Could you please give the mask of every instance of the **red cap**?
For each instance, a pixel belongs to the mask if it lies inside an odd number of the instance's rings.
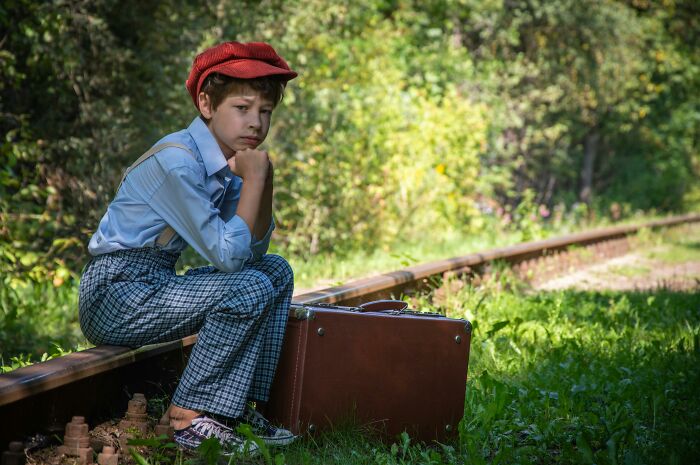
[[[291,70],[285,61],[275,51],[270,45],[260,42],[243,43],[235,42],[225,42],[204,51],[196,57],[185,86],[198,110],[198,96],[205,78],[212,73],[217,73],[241,79],[249,79],[273,75],[280,76],[285,82],[297,77],[297,73]]]

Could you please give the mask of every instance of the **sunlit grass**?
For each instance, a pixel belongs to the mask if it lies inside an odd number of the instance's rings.
[[[457,438],[445,444],[420,444],[404,434],[384,442],[360,426],[343,428],[315,438],[305,438],[288,448],[273,450],[270,463],[305,464],[440,464],[527,463],[668,464],[696,463],[700,457],[700,400],[696,392],[700,382],[700,294],[660,290],[655,292],[597,292],[567,291],[535,293],[504,269],[497,269],[492,280],[475,287],[457,280],[443,286],[440,292],[407,298],[414,308],[471,320],[474,328],[464,417]],[[690,235],[687,230],[677,234],[647,236],[654,245],[674,247]],[[75,304],[69,294],[57,294],[55,304],[71,306]]]
[[[71,279],[57,288],[51,282],[39,283],[29,281],[12,286],[8,285],[0,285],[0,307],[2,319],[0,321],[0,367],[14,368],[83,348],[89,345],[81,332],[78,322],[77,300],[78,294],[77,280]]]
[[[647,230],[642,230],[638,236],[641,251],[646,258],[660,261],[672,264],[689,261],[700,261],[700,224],[696,223],[692,223],[664,230],[654,233]]]
[[[506,271],[478,288],[454,282],[438,293],[409,298],[413,307],[471,320],[474,326],[464,415],[457,437],[442,444],[417,442],[404,433],[385,441],[360,425],[348,426],[314,437],[305,437],[287,448],[272,450],[267,461],[254,462],[314,465],[339,464],[483,464],[487,463],[636,464],[691,464],[700,459],[700,400],[696,392],[700,382],[700,294],[662,291],[656,293],[567,291],[532,294]]]
[[[389,248],[368,253],[360,251],[343,257],[331,255],[319,255],[306,260],[290,256],[290,262],[295,272],[295,288],[300,289],[321,285],[326,286],[340,285],[352,279],[387,272],[421,263],[457,256],[464,255],[486,249],[515,243],[519,237],[515,234],[488,235],[476,236],[455,232],[437,233],[428,240],[415,243],[398,244]]]
[[[649,267],[641,265],[622,265],[610,267],[606,270],[605,274],[609,274],[622,276],[629,277],[634,277],[643,276],[648,274],[652,271]]]
[[[649,258],[661,260],[668,263],[679,263],[687,261],[700,261],[700,241],[686,240],[688,241],[680,241],[653,251],[648,254]]]
[[[356,251],[350,254],[322,254],[305,259],[298,257],[288,257],[295,272],[295,288],[304,289],[320,286],[330,286],[343,284],[355,278],[378,274],[421,263],[465,255],[493,248],[513,245],[522,241],[524,236],[522,231],[510,231],[495,224],[478,235],[455,231],[436,231],[430,236],[419,241],[398,243],[384,249],[371,252]],[[609,226],[608,222],[604,220],[585,226],[565,222],[540,228],[535,228],[535,232],[528,233],[528,240],[538,240],[553,236],[568,234],[582,228],[591,228]],[[636,224],[657,219],[649,216],[643,217],[639,216],[615,224]],[[647,233],[651,237],[656,237],[656,233]],[[587,253],[583,248],[582,253]]]

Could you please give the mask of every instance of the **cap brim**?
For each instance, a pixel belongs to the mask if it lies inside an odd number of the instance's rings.
[[[258,60],[241,59],[239,60],[232,60],[213,67],[208,70],[206,74],[213,72],[217,72],[229,76],[245,79],[249,79],[273,75],[277,75],[292,79],[297,76],[297,73],[288,69],[277,67],[265,62]]]
[[[219,73],[228,76],[241,79],[250,79],[268,76],[281,76],[287,81],[297,77],[297,73],[288,69],[280,68],[259,60],[242,59],[225,62],[206,70],[200,77],[197,87],[197,95],[200,93],[202,84],[206,78],[213,73]]]

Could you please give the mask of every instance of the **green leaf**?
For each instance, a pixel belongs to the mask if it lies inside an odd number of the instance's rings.
[[[151,465],[145,457],[138,452],[135,448],[131,447],[128,448],[130,454],[134,460],[135,460],[138,465]]]
[[[161,442],[158,438],[129,438],[127,441],[127,445],[131,446],[142,447],[140,446],[149,447],[156,447],[160,446]]]
[[[585,463],[592,464],[594,463],[594,455],[592,450],[590,446],[583,433],[578,433],[576,440],[577,447],[579,452],[585,461]]]
[[[220,441],[216,437],[211,437],[206,439],[198,446],[196,450],[199,456],[209,465],[216,465],[222,449]]]
[[[493,324],[490,330],[486,332],[486,337],[489,338],[502,329],[510,324],[510,320],[503,320],[497,322]]]

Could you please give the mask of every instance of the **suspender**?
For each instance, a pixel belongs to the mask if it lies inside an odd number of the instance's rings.
[[[117,190],[121,187],[127,175],[135,168],[153,155],[166,148],[174,147],[175,148],[179,148],[186,151],[191,155],[193,155],[192,151],[182,144],[169,142],[167,143],[160,144],[153,147],[142,155],[129,167],[124,172]],[[176,233],[174,229],[167,224],[166,227],[156,240],[156,245],[163,247],[169,243]]]

